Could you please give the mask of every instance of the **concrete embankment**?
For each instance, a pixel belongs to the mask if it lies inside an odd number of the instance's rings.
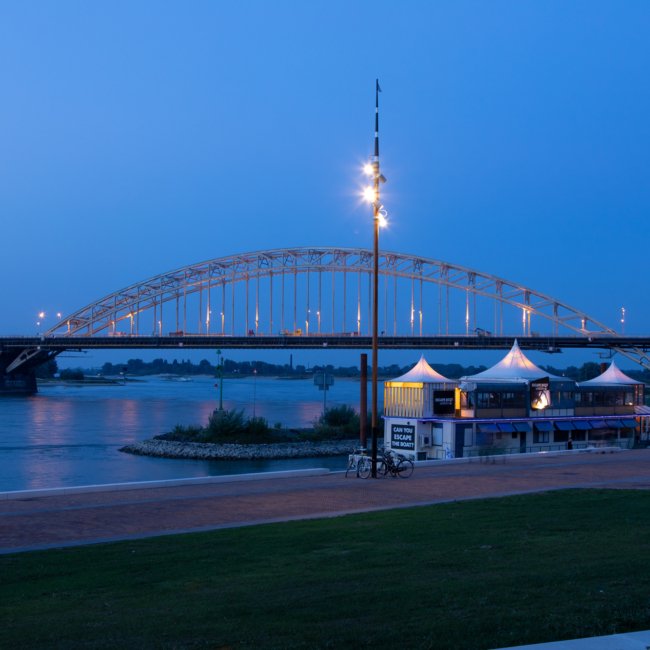
[[[169,458],[176,458],[206,460],[243,460],[304,458],[341,455],[348,455],[358,444],[358,440],[349,440],[317,442],[276,443],[251,445],[199,443],[150,439],[124,446],[119,451],[133,454]]]

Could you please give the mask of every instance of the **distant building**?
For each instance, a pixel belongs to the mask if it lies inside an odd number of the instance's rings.
[[[525,356],[516,341],[512,349],[501,361],[483,372],[456,380],[447,379],[435,371],[422,357],[411,371],[384,384],[384,442],[386,447],[420,460],[452,458],[490,453],[519,453],[603,445],[632,446],[636,439],[648,440],[650,425],[650,408],[644,406],[644,384],[625,375],[613,362],[603,374],[589,381],[578,383],[568,378],[554,376],[538,367]]]

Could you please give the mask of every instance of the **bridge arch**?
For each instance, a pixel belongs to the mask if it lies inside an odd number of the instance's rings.
[[[299,247],[258,251],[212,259],[158,275],[114,292],[66,316],[47,332],[46,336],[104,335],[117,336],[201,334],[231,336],[276,334],[305,335],[313,334],[360,335],[370,332],[372,264],[372,251],[359,248]],[[426,257],[383,251],[379,255],[380,290],[379,327],[385,334],[418,336],[429,335],[490,335],[557,336],[569,333],[579,336],[617,335],[614,330],[583,312],[559,300],[514,282],[469,268]],[[629,350],[617,350],[637,362],[639,355]]]

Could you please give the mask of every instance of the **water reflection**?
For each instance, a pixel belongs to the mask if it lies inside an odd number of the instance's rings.
[[[189,461],[131,456],[117,451],[121,446],[171,430],[176,425],[205,425],[218,403],[218,390],[213,377],[199,377],[190,382],[165,381],[160,378],[129,382],[126,386],[44,386],[36,397],[0,401],[0,491],[199,476],[259,471],[275,471],[292,467],[339,467],[345,462],[340,458],[286,461]],[[258,377],[253,385],[253,379],[229,380],[224,381],[224,408],[242,410],[251,417],[254,387],[256,415],[266,418],[272,427],[277,421],[288,427],[309,427],[322,412],[322,393],[315,388],[311,380],[284,381]],[[358,407],[359,382],[338,380],[327,395],[327,406],[346,404]]]

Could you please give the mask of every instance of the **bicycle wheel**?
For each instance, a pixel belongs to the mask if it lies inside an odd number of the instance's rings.
[[[372,464],[371,459],[367,457],[363,457],[358,461],[357,470],[357,476],[364,479],[368,478],[371,474]]]
[[[388,468],[384,460],[378,459],[377,463],[377,467],[376,474],[377,478],[381,478],[385,477],[388,471]]]
[[[402,478],[407,478],[411,476],[414,470],[414,463],[408,459],[400,460],[396,468],[396,474]]]

